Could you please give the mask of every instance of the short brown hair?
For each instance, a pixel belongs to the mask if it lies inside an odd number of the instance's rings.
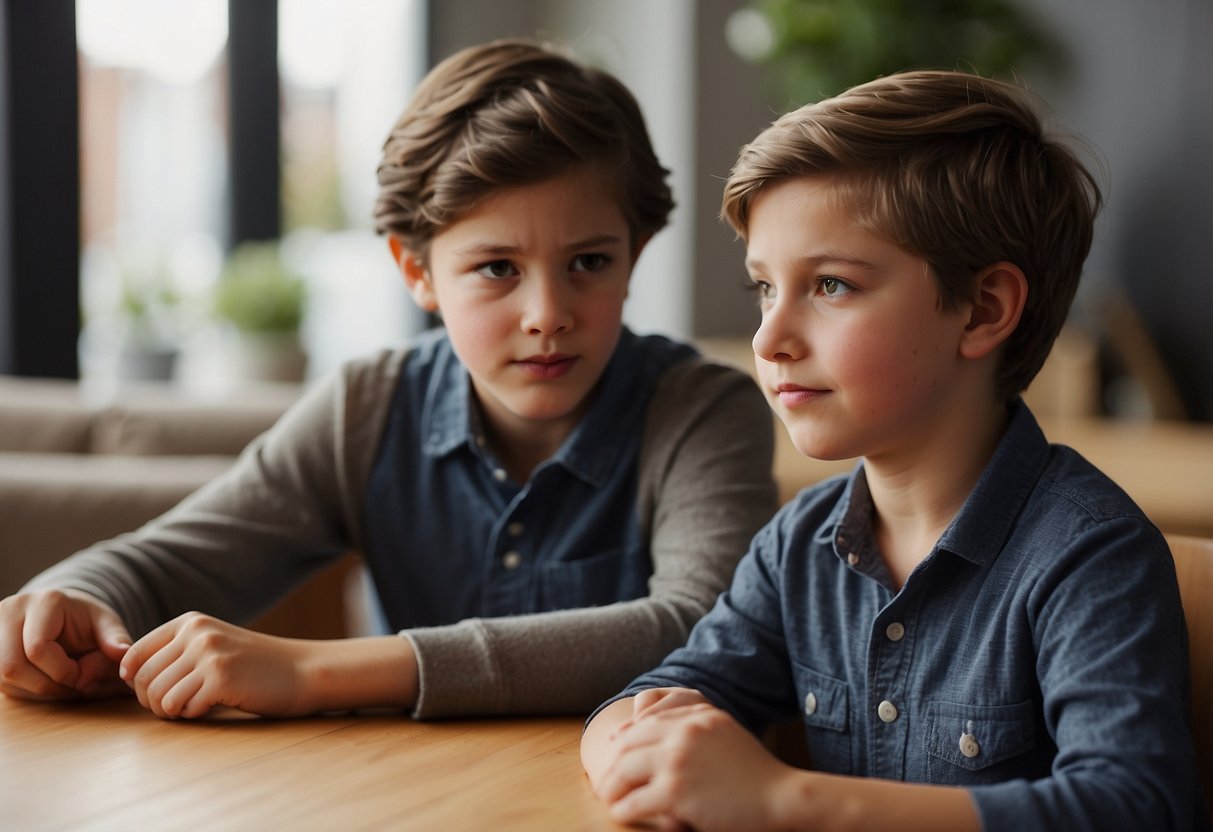
[[[838,184],[841,198],[860,224],[927,260],[940,288],[940,306],[953,309],[972,295],[975,273],[997,261],[1012,261],[1025,273],[1029,287],[1024,313],[1001,356],[997,382],[999,394],[1010,401],[1023,391],[1042,366],[1068,314],[1092,240],[1094,219],[1103,201],[1098,183],[1068,147],[1046,134],[1026,92],[1020,86],[959,72],[912,71],[881,78],[783,116],[742,149],[725,187],[721,214],[744,240],[748,234],[749,209],[756,194],[774,182],[801,176],[828,175]]]
[[[538,183],[583,165],[598,166],[609,176],[635,241],[658,232],[665,225],[674,203],[666,179],[669,172],[656,159],[638,103],[624,85],[610,74],[580,64],[550,46],[523,40],[502,40],[462,50],[438,64],[424,79],[387,138],[378,172],[380,190],[373,214],[377,232],[395,235],[423,258],[434,235],[496,189]]]

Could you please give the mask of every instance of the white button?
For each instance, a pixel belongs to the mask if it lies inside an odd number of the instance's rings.
[[[508,534],[514,537],[520,536],[523,532],[525,528],[523,523],[516,521],[510,523],[507,527]]]
[[[502,563],[505,569],[509,570],[513,570],[519,567],[522,562],[522,555],[516,551],[509,551],[503,556]]]
[[[904,625],[899,622],[891,622],[886,629],[886,635],[889,640],[894,642],[898,642],[904,637],[905,631]]]
[[[507,479],[508,475],[506,471],[501,468],[497,468],[491,473],[494,479],[499,482],[503,482]]]
[[[898,710],[894,704],[888,700],[883,700],[878,706],[878,716],[882,722],[891,723],[895,721],[899,715]]]
[[[974,736],[970,733],[965,733],[961,735],[959,742],[959,748],[962,754],[967,758],[972,758],[977,756],[980,752],[980,745]]]
[[[804,701],[804,710],[807,715],[813,715],[817,708],[817,699],[813,691],[806,694]]]
[[[854,566],[858,564],[860,559],[857,553],[851,551],[847,556],[847,560],[850,565]]]

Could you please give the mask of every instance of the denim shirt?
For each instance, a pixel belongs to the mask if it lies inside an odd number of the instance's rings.
[[[634,681],[623,695],[661,686],[695,687],[752,730],[800,715],[815,771],[968,787],[987,830],[1192,829],[1200,813],[1186,716],[1187,646],[1173,562],[1162,535],[1120,489],[1070,448],[1048,445],[1027,407],[1019,402],[1005,436],[958,515],[899,591],[895,591],[872,534],[872,507],[863,467],[803,491],[756,536],[727,593],[662,665]]]
[[[552,458],[539,465],[525,485],[511,481],[486,445],[467,372],[442,330],[427,333],[409,351],[368,484],[366,503],[368,542],[366,558],[386,622],[391,630],[448,624],[475,617],[495,617],[612,603],[644,596],[652,569],[648,547],[637,514],[637,463],[645,413],[653,386],[668,367],[696,354],[692,348],[659,336],[638,336],[625,329],[600,381],[585,417]]]

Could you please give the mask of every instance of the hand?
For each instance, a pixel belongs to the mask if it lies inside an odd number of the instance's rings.
[[[307,686],[303,671],[309,642],[264,635],[196,612],[187,613],[153,630],[132,646],[121,661],[120,675],[135,693],[142,705],[161,718],[194,718],[206,715],[214,706],[222,705],[265,716],[295,716],[315,712],[306,699]]]
[[[794,781],[803,774],[775,760],[762,745],[727,713],[708,704],[697,694],[672,690],[649,692],[648,702],[634,702],[634,717],[619,726],[611,741],[614,756],[595,786],[596,793],[609,804],[612,818],[623,823],[648,823],[662,829],[683,828],[683,824],[701,831],[767,829],[782,812],[783,793],[794,788]]]
[[[698,691],[690,688],[670,687],[646,689],[632,698],[633,714],[631,718],[619,726],[617,731],[646,716],[652,716],[671,709],[693,705],[712,705],[710,701]]]
[[[123,623],[112,609],[88,594],[74,590],[47,590],[15,595],[0,601],[0,692],[15,698],[43,701],[112,695],[125,690],[118,677],[118,665],[132,641]]]

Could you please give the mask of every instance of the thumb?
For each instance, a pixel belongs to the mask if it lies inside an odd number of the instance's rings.
[[[119,662],[130,647],[133,641],[121,619],[114,613],[108,610],[99,614],[94,622],[94,628],[99,649],[109,659],[115,662]]]

